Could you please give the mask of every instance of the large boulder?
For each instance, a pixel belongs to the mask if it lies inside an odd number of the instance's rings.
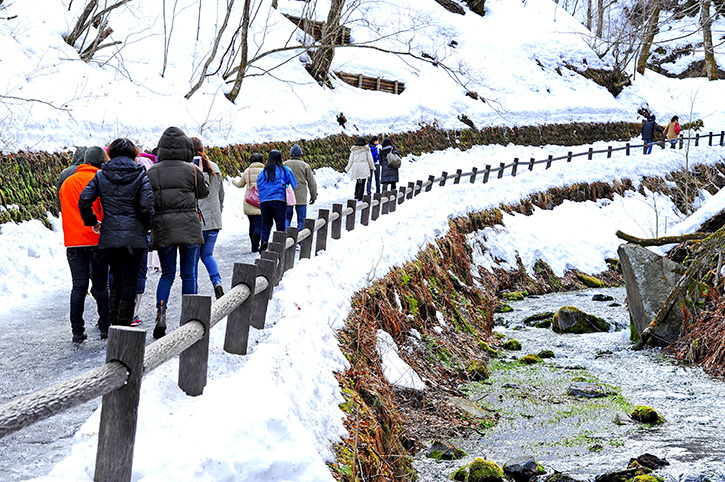
[[[601,332],[608,332],[610,328],[609,323],[602,319],[593,315],[584,312],[573,306],[564,306],[559,309],[553,317],[552,326],[553,331],[559,333],[576,333],[574,334]]]
[[[685,272],[685,267],[636,244],[624,244],[619,247],[618,252],[626,287],[628,306],[630,314],[631,325],[637,337],[641,337],[642,332],[654,318],[674,286]],[[669,345],[678,339],[681,333],[682,321],[676,304],[666,318],[652,331],[652,339],[657,345],[664,346]]]

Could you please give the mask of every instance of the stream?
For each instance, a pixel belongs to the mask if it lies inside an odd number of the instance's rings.
[[[648,453],[667,460],[670,465],[657,470],[656,474],[668,481],[689,482],[725,482],[725,381],[706,375],[699,367],[678,365],[657,347],[634,352],[629,337],[629,316],[625,303],[625,288],[607,288],[553,294],[511,302],[512,312],[495,315],[495,331],[521,342],[522,351],[505,351],[501,357],[490,362],[492,373],[489,379],[466,387],[469,399],[500,417],[494,426],[482,426],[475,437],[451,441],[469,455],[459,461],[438,461],[419,455],[413,463],[422,481],[445,480],[455,469],[470,462],[477,456],[502,464],[521,455],[533,455],[551,474],[555,470],[581,480],[593,480],[597,475],[625,469],[631,459]],[[611,332],[578,335],[554,333],[551,329],[528,327],[521,320],[533,314],[555,311],[562,306],[572,306],[605,319],[613,326]],[[636,423],[615,424],[614,419],[618,413],[628,412],[636,405],[652,406],[667,421],[660,425],[648,426]],[[574,379],[600,383],[611,395],[593,399],[575,399],[565,394],[569,385]],[[528,366],[514,360],[543,350],[552,350],[556,356],[538,364]],[[614,300],[602,302],[591,299],[594,294],[610,295]]]

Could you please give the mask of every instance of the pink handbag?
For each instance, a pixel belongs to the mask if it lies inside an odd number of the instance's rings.
[[[287,205],[290,206],[295,206],[296,204],[296,197],[294,191],[294,190],[290,184],[289,184],[287,176],[286,169],[285,170],[285,179],[287,182],[285,183],[286,201]]]
[[[250,187],[248,189],[245,195],[245,202],[253,206],[258,208],[260,204],[259,199],[257,186],[251,186],[251,172],[252,171],[248,172],[249,178],[248,183]]]

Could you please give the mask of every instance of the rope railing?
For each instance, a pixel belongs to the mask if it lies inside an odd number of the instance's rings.
[[[142,377],[175,357],[179,357],[179,387],[191,396],[201,395],[206,384],[209,346],[209,330],[223,319],[227,318],[224,348],[228,353],[246,355],[250,327],[264,329],[268,301],[286,271],[294,266],[296,246],[299,246],[299,259],[308,259],[326,250],[328,233],[332,239],[340,239],[343,225],[346,231],[353,231],[357,221],[364,226],[384,215],[394,212],[397,206],[437,186],[445,186],[449,180],[458,185],[465,177],[473,184],[480,179],[486,184],[494,173],[500,179],[508,170],[515,177],[520,167],[532,171],[536,164],[546,164],[546,170],[555,162],[585,156],[592,161],[594,154],[606,154],[609,159],[612,154],[623,150],[630,156],[632,148],[648,148],[655,145],[665,146],[671,140],[594,150],[591,146],[587,151],[537,160],[502,162],[497,168],[487,164],[481,171],[475,166],[469,173],[457,168],[455,173],[442,172],[440,176],[430,175],[427,180],[419,180],[389,191],[364,196],[362,201],[348,200],[346,206],[337,203],[319,210],[317,219],[304,219],[302,231],[292,227],[274,233],[268,247],[253,264],[236,263],[233,270],[231,288],[224,296],[213,302],[209,296],[183,295],[180,327],[145,347],[145,331],[138,328],[112,326],[109,333],[106,364],[48,388],[19,398],[0,406],[0,438],[68,409],[102,396],[101,424],[94,480],[130,481],[138,402]],[[685,140],[699,147],[700,133],[692,137],[681,137],[676,141],[682,150]],[[708,133],[708,146],[713,146],[713,138],[719,136],[719,146],[725,145],[725,130],[718,134]],[[118,447],[128,447],[119,454]]]

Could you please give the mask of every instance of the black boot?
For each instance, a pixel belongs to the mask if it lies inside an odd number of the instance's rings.
[[[109,309],[108,322],[109,326],[118,324],[119,305],[120,299],[120,290],[110,290],[109,295]],[[99,326],[100,329],[104,328]]]
[[[132,321],[135,308],[135,301],[120,301],[119,306],[118,313],[117,324],[123,326],[131,326]]]
[[[217,299],[221,298],[224,294],[224,292],[223,288],[221,284],[218,284],[214,286],[215,295],[216,299]]]
[[[156,340],[166,335],[166,307],[162,300],[157,308],[156,324],[153,332],[153,336]]]

